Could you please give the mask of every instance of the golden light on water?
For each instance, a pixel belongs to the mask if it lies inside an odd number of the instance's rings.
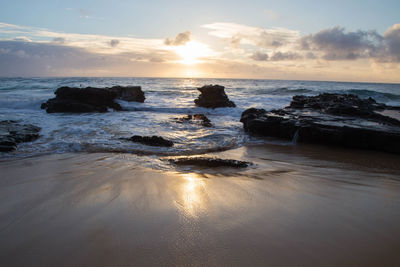
[[[189,78],[185,78],[187,79],[181,79],[180,82],[181,85],[180,86],[185,88],[190,87],[195,87],[196,85],[196,80]]]

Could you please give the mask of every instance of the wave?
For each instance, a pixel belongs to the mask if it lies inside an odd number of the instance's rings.
[[[192,95],[193,93],[193,91],[183,90],[178,90],[178,88],[175,89],[177,90],[144,90],[144,91],[146,95],[161,96],[185,96]]]
[[[237,114],[241,113],[241,110],[226,107],[224,108],[218,108],[210,110],[210,109],[199,107],[181,107],[183,108],[175,107],[147,107],[143,106],[141,107],[136,104],[130,104],[124,103],[121,101],[119,102],[125,111],[148,112],[157,113],[180,114],[191,114],[200,113],[208,115],[208,114],[215,115],[225,115],[229,116],[233,114]]]
[[[212,144],[208,146],[204,146],[200,145],[191,147],[182,146],[169,148],[148,146],[134,143],[133,144],[109,145],[101,143],[77,142],[72,143],[66,142],[55,142],[51,144],[31,144],[26,143],[19,146],[18,151],[7,153],[0,152],[0,159],[5,159],[17,156],[24,157],[29,157],[48,154],[77,153],[116,153],[131,154],[141,156],[143,155],[148,156],[180,156],[197,155],[230,150],[241,146],[242,142],[230,140],[230,142],[221,142],[221,144]]]
[[[304,88],[291,89],[283,87],[284,88],[273,89],[275,90],[270,91],[270,94],[280,95],[295,94],[305,94],[314,92],[313,90]]]
[[[152,149],[154,150],[146,149],[138,149],[119,147],[104,147],[97,145],[91,144],[89,147],[87,144],[85,149],[80,151],[78,150],[68,151],[71,152],[77,152],[100,153],[120,153],[150,156],[150,155],[159,156],[182,156],[197,155],[225,151],[236,148],[240,146],[239,144],[231,144],[216,146],[215,147],[201,148],[189,150],[181,150],[175,149],[169,150],[160,150]]]
[[[303,88],[291,89],[284,87],[280,87],[282,88],[266,89],[258,89],[254,91],[258,94],[277,95],[283,95],[281,96],[287,95],[302,94],[306,94],[313,93],[314,91],[310,89]]]
[[[387,100],[391,100],[393,101],[400,100],[400,95],[389,93],[375,91],[371,90],[361,89],[348,89],[350,90],[345,90],[346,93],[354,94],[360,97],[371,97],[377,100],[383,100],[381,99]],[[341,91],[342,93],[344,92],[342,91]]]
[[[42,103],[46,102],[46,100],[39,99],[41,100],[24,100],[20,101],[4,100],[0,100],[0,108],[2,109],[6,109],[15,110],[13,109],[22,110],[40,110],[40,107]]]

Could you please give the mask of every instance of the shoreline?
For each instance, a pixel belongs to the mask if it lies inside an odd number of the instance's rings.
[[[395,165],[400,156],[376,152],[330,149],[330,153],[324,153],[320,146],[295,146],[255,145],[211,154],[223,158],[245,159],[255,163],[254,167],[241,170],[226,168],[175,168],[160,170],[147,168],[133,155],[113,153],[79,153],[57,154],[0,162],[3,177],[0,181],[0,259],[4,266],[69,266],[190,265],[307,265],[377,265],[394,266],[400,263],[400,257],[397,252],[400,247],[400,197],[400,169]],[[353,156],[359,152],[363,152],[357,159]]]
[[[297,164],[299,159],[302,165],[313,164],[316,166],[330,166],[338,168],[351,169],[355,169],[363,171],[369,171],[373,170],[387,172],[400,173],[400,167],[398,163],[400,159],[400,154],[372,150],[340,147],[319,144],[299,143],[294,144],[290,142],[276,138],[269,138],[265,143],[252,142],[246,143],[239,146],[227,149],[196,153],[171,154],[165,153],[145,153],[141,151],[137,152],[105,151],[84,151],[59,153],[49,152],[41,154],[34,154],[26,156],[22,156],[0,157],[0,165],[6,165],[9,163],[27,160],[40,160],[47,157],[64,157],[85,156],[90,157],[98,155],[104,155],[104,157],[116,160],[124,159],[142,163],[151,161],[156,158],[166,164],[150,165],[140,165],[146,168],[152,169],[156,171],[165,171],[176,170],[183,167],[176,166],[168,161],[171,159],[204,156],[249,161],[254,160],[253,156],[249,156],[246,151],[250,150],[252,154],[256,153],[256,165],[260,160],[274,160],[288,163],[289,164]],[[196,165],[187,170],[196,171]]]

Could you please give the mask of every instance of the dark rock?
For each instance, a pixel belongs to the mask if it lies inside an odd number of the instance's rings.
[[[207,127],[212,127],[211,121],[203,114],[196,114],[192,115],[188,115],[184,117],[174,119],[177,123],[192,122],[199,122],[202,126]]]
[[[261,135],[266,136],[281,137],[279,138],[291,139],[294,135],[298,127],[296,125],[295,121],[289,119],[277,114],[272,113],[268,113],[262,109],[254,109],[253,112],[247,112],[244,116],[243,113],[240,121],[243,123],[245,131],[247,131]]]
[[[40,133],[41,128],[30,124],[20,124],[19,122],[11,120],[7,120],[5,121],[0,121],[0,151],[5,152],[15,150],[18,144],[22,142],[28,142],[36,140],[39,136],[39,131]]]
[[[56,98],[50,99],[41,105],[41,109],[46,109],[47,113],[66,112],[78,113],[91,112],[107,112],[108,107],[117,110],[122,110],[121,106],[115,102],[115,99],[119,99],[129,101],[144,102],[145,98],[144,94],[140,86],[128,86],[124,87],[120,86],[115,86],[110,88],[98,88],[90,87],[82,88],[62,87],[57,89],[55,93]]]
[[[125,101],[144,102],[145,100],[145,96],[140,86],[124,86],[126,87],[120,86],[114,86],[110,88],[109,89],[109,90],[116,93],[117,94],[117,98]]]
[[[117,96],[116,92],[111,91],[107,89],[89,87],[81,89],[82,88],[61,87],[56,90],[55,94],[57,98],[50,99],[45,103],[41,104],[41,108],[46,110],[48,113],[67,112],[77,113],[90,112],[106,112],[108,108],[112,108],[116,110],[122,110],[121,106],[117,103],[113,101]]]
[[[372,110],[385,109],[387,105],[383,104],[379,104],[373,99],[371,97],[367,99],[359,99],[356,95],[350,94],[336,94],[324,93],[317,96],[294,96],[292,101],[289,107],[299,109],[309,108],[314,109],[320,110],[337,115],[358,115]]]
[[[393,108],[377,102],[371,98],[367,99],[361,99],[354,95],[336,94],[322,94],[314,97],[300,96],[295,96],[289,107],[278,110],[272,110],[268,112],[262,109],[249,109],[243,112],[241,118],[245,131],[264,136],[268,136],[282,138],[291,140],[295,135],[298,142],[317,143],[331,145],[367,149],[378,150],[396,153],[400,153],[400,121],[392,117],[385,116],[378,113],[387,109]]]
[[[378,110],[383,110],[388,107],[384,104],[380,104],[370,97],[371,98],[365,99],[359,99],[356,95],[350,94],[333,94],[325,93],[317,96],[294,96],[292,101],[289,107],[296,109],[311,109],[318,110],[324,113],[335,115],[344,116],[354,116],[373,119],[386,119],[379,114],[374,112]],[[392,121],[395,123],[397,121]]]
[[[228,167],[241,168],[245,168],[252,164],[248,162],[247,162],[229,159],[224,159],[208,157],[189,157],[185,158],[171,159],[170,162],[171,162],[178,165],[192,165],[196,166],[213,167]]]
[[[197,89],[201,92],[200,96],[196,99],[194,101],[197,106],[209,108],[226,107],[235,107],[234,103],[228,99],[227,95],[225,94],[224,87],[219,85],[206,85]]]
[[[133,142],[136,142],[151,146],[158,146],[167,147],[171,147],[174,145],[172,141],[164,139],[163,137],[157,136],[141,136],[135,135],[128,139],[129,140]]]

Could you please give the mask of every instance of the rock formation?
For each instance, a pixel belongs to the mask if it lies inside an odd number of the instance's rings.
[[[224,87],[219,85],[206,85],[198,89],[201,93],[198,98],[194,100],[194,101],[197,106],[209,108],[228,107],[235,107],[234,103],[228,99],[227,95],[225,94]]]
[[[47,113],[70,112],[74,113],[95,112],[106,112],[109,107],[115,110],[122,110],[121,106],[115,102],[115,99],[119,99],[127,101],[132,101],[143,102],[145,98],[140,86],[128,86],[126,87],[116,86],[109,88],[98,88],[90,87],[84,88],[62,87],[57,89],[55,93],[56,97],[47,101],[41,105],[41,109],[46,109]]]
[[[30,124],[22,124],[16,121],[10,120],[0,121],[0,151],[5,152],[11,151],[16,149],[18,144],[22,142],[28,142],[36,140],[39,136],[39,131],[40,133],[41,128]]]
[[[190,114],[184,117],[174,119],[178,123],[192,122],[197,123],[205,127],[212,127],[211,121],[203,114],[198,114],[190,115]]]
[[[175,144],[171,141],[159,136],[141,136],[135,135],[127,139],[128,140],[134,142],[140,143],[151,146],[171,147]]]
[[[116,93],[106,89],[95,88],[89,87],[83,89],[77,88],[66,87],[62,87],[57,89],[55,93],[56,97],[47,101],[47,102],[42,104],[41,108],[46,110],[48,113],[69,112],[75,113],[92,112],[106,112],[108,108],[112,108],[116,110],[122,110],[121,106],[113,100],[117,97]]]
[[[255,134],[288,139],[296,138],[298,142],[315,143],[356,148],[378,150],[396,153],[400,153],[400,121],[393,117],[386,116],[380,113],[386,110],[397,109],[396,107],[390,107],[383,104],[376,103],[372,98],[366,99],[361,99],[354,95],[336,94],[322,94],[320,95],[311,97],[305,96],[294,96],[293,100],[289,106],[283,109],[267,111],[260,109],[251,108],[243,112],[241,118],[245,131]]]
[[[209,157],[187,157],[183,158],[171,159],[170,162],[171,162],[178,165],[191,165],[195,166],[214,167],[228,167],[241,168],[245,168],[252,164],[248,162],[247,162],[229,159],[224,159]]]
[[[140,86],[114,86],[110,88],[109,89],[109,90],[114,92],[117,94],[117,98],[126,101],[142,102],[142,104],[145,100],[145,96]]]

